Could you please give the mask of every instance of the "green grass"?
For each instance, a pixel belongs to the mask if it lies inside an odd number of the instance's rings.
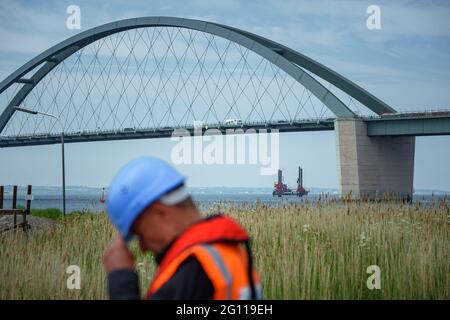
[[[225,211],[245,226],[252,236],[255,262],[262,281],[264,296],[269,299],[450,299],[450,205],[442,202],[429,206],[417,204],[412,205],[390,202],[359,202],[337,203],[333,200],[315,204],[311,203],[270,208],[264,205],[225,208],[222,204],[210,212]],[[58,221],[58,227],[51,230],[31,233],[25,237],[21,232],[0,237],[0,299],[107,299],[105,277],[101,262],[101,258],[104,248],[116,232],[109,222],[105,214],[75,214]],[[140,254],[136,243],[132,243],[132,249],[135,254],[143,294],[151,280],[155,267],[151,256]],[[66,285],[66,267],[73,264],[80,266],[82,275],[81,290],[67,290]],[[365,284],[369,275],[365,272],[369,265],[378,265],[381,270],[381,290],[369,290]]]
[[[62,218],[62,212],[60,209],[54,208],[50,208],[48,209],[31,209],[31,214],[32,216],[48,218],[54,220],[58,220]]]

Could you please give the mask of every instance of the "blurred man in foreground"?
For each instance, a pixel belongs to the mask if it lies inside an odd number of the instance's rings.
[[[185,178],[163,160],[146,157],[133,160],[120,170],[110,186],[107,203],[109,217],[121,234],[113,240],[105,251],[103,261],[107,274],[109,297],[113,299],[140,299],[139,279],[135,269],[135,260],[127,245],[129,240],[136,236],[143,252],[151,251],[154,255],[158,268],[145,296],[148,299],[261,299],[261,288],[258,276],[253,266],[248,234],[240,225],[230,218],[220,215],[203,218],[185,188]]]

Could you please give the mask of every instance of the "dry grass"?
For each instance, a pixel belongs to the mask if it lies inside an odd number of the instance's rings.
[[[444,202],[427,207],[417,204],[353,202],[339,203],[329,201],[324,203],[295,205],[270,208],[263,205],[227,208],[226,212],[243,224],[252,235],[255,260],[262,280],[265,299],[450,299],[450,206]],[[104,248],[115,232],[104,214],[73,215],[54,229],[31,233],[27,236],[21,234],[0,236],[0,299],[106,299],[105,274],[101,265],[101,256]],[[155,267],[150,256],[144,257],[133,243],[132,249],[136,254],[143,292],[147,287]],[[66,267],[74,264],[80,266],[82,273],[81,290],[67,290],[66,285]],[[366,286],[367,277],[366,270],[369,265],[378,265],[381,269],[381,290],[369,290]],[[219,205],[217,210],[224,209]]]

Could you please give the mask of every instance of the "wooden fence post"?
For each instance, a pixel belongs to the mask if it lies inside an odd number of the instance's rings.
[[[17,209],[18,189],[17,185],[14,185],[13,188],[12,205],[11,209],[3,209],[4,199],[4,186],[0,186],[0,216],[7,215],[13,215],[13,224],[11,227],[7,227],[0,230],[1,233],[9,231],[13,229],[15,233],[19,227],[23,227],[22,228],[25,233],[31,227],[27,220],[27,215],[31,215],[31,201],[33,200],[32,191],[32,185],[27,185],[27,193],[25,197],[26,204],[26,208],[21,209]],[[20,223],[17,222],[17,215],[22,215],[22,222]]]
[[[23,229],[25,232],[28,228],[28,226],[26,216],[31,214],[31,204],[32,190],[32,186],[30,185],[29,184],[27,188],[26,207],[26,211],[23,212]]]
[[[13,187],[13,194],[12,205],[12,209],[16,209],[17,203],[17,187],[15,184]],[[13,217],[13,222],[14,230],[17,223],[17,214],[15,211]]]
[[[0,186],[0,209],[3,209],[3,205],[4,193],[4,186]]]

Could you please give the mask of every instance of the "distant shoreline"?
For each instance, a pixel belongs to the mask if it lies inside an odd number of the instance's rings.
[[[201,193],[219,194],[223,193],[230,194],[238,194],[242,192],[247,192],[255,194],[272,194],[273,187],[188,187],[189,192],[193,194]],[[104,187],[107,192],[107,187],[80,186],[75,185],[71,186],[66,186],[66,192],[71,193],[75,193],[79,192],[83,193],[88,191],[95,192],[100,192]],[[416,188],[413,195],[417,196],[424,195],[450,195],[450,191],[435,189],[420,189]],[[310,192],[310,194],[315,195],[327,194],[331,195],[338,194],[338,189],[334,188],[314,187],[306,187]],[[60,192],[61,188],[60,186],[33,186],[33,194],[44,192],[49,194],[54,192],[56,193]],[[12,194],[12,185],[5,185],[5,195]],[[26,191],[27,186],[19,185],[18,190],[19,194]]]

